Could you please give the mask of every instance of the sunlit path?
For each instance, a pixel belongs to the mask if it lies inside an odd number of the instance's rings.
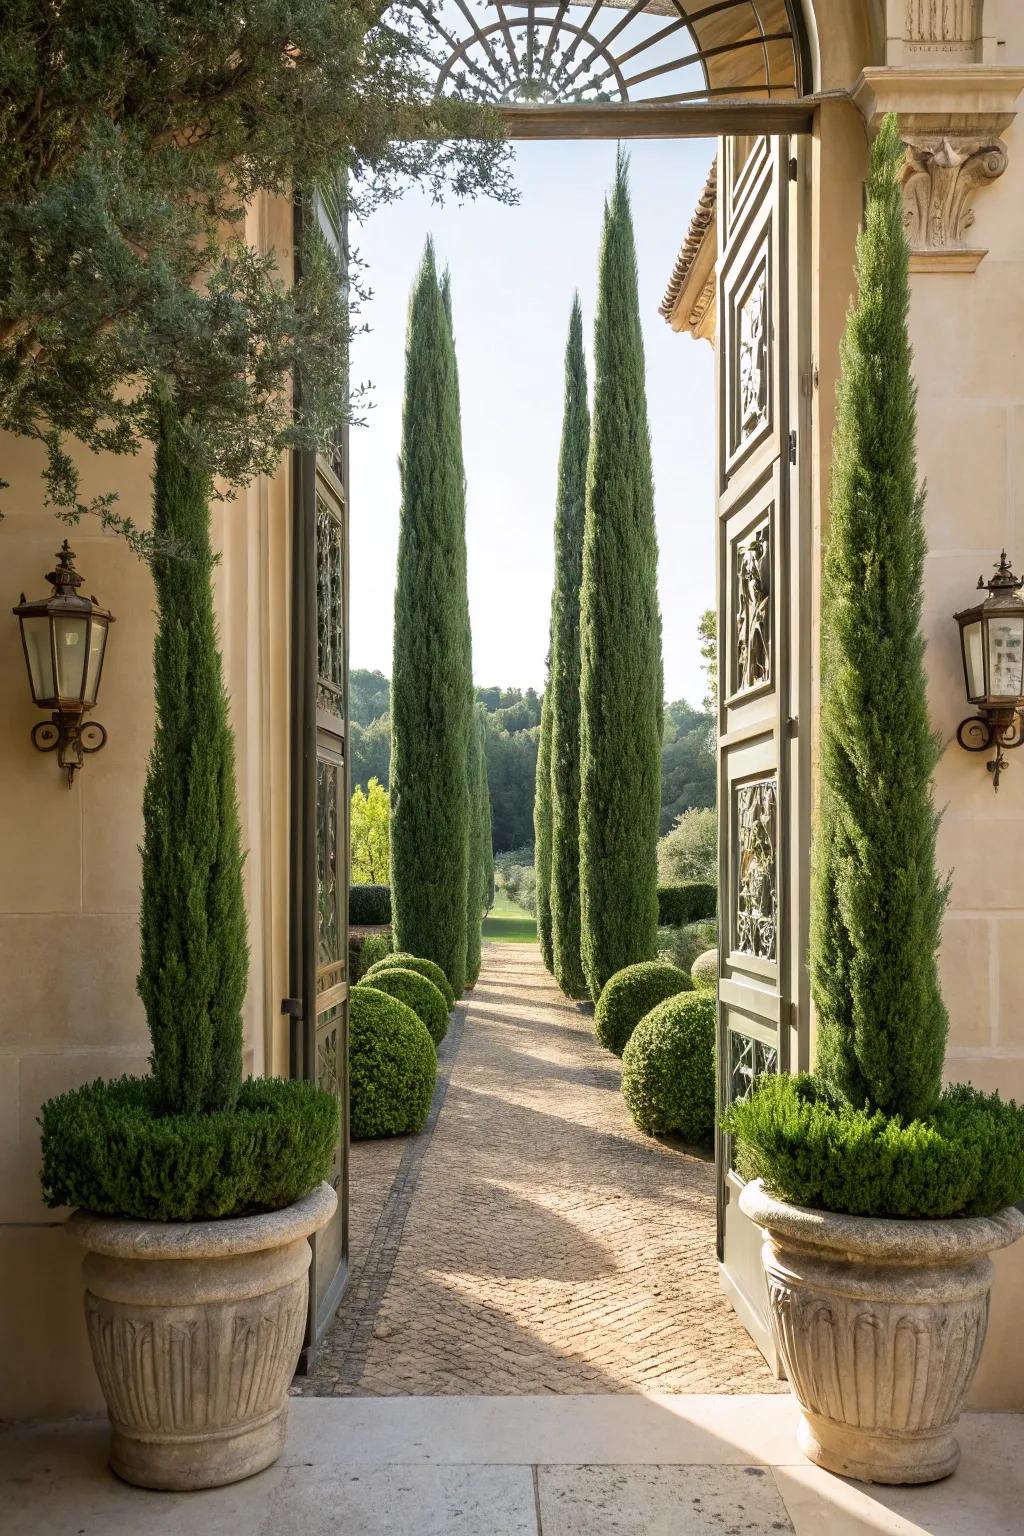
[[[356,1145],[352,1157],[353,1272],[348,1292],[315,1374],[301,1390],[319,1394],[391,1395],[652,1392],[766,1392],[775,1388],[768,1369],[718,1292],[714,1248],[714,1180],[711,1162],[644,1137],[634,1129],[619,1090],[619,1063],[596,1042],[591,1015],[564,1000],[542,966],[536,946],[488,944],[479,983],[459,1007],[440,1053],[440,1080],[431,1126],[417,1138]]]

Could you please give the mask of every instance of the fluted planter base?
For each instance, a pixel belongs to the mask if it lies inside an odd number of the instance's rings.
[[[801,1413],[798,1440],[807,1458],[831,1472],[887,1485],[932,1482],[952,1474],[960,1458],[954,1431],[984,1343],[993,1270],[988,1254],[1024,1236],[1024,1215],[1012,1207],[992,1217],[923,1221],[857,1217],[800,1208],[772,1198],[756,1180],[741,1192],[740,1209],[764,1231],[763,1255],[773,1332]]]
[[[220,1221],[165,1223],[122,1220],[75,1211],[68,1223],[68,1233],[84,1247],[85,1312],[92,1354],[112,1424],[110,1466],[123,1479],[140,1487],[176,1491],[215,1487],[241,1480],[270,1466],[282,1453],[287,1429],[288,1390],[302,1345],[308,1300],[309,1235],[326,1225],[336,1208],[337,1195],[326,1182],[286,1210]]]

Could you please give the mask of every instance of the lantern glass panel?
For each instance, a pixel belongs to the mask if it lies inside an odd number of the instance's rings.
[[[82,701],[87,663],[87,643],[88,620],[84,615],[74,616],[55,616],[53,620],[57,670],[58,696],[62,702]]]
[[[975,620],[963,626],[962,633],[964,662],[968,696],[971,701],[977,701],[984,697],[986,690],[985,684],[982,627],[980,619]]]
[[[31,685],[34,701],[39,704],[52,700],[55,696],[49,620],[45,615],[24,617],[21,621]]]
[[[108,629],[106,620],[100,619],[93,616],[89,626],[88,649],[88,660],[83,697],[83,701],[88,707],[96,703]]]
[[[1017,698],[1021,696],[1024,670],[1024,613],[1018,614],[993,614],[988,622],[989,680],[989,695],[998,698]]]

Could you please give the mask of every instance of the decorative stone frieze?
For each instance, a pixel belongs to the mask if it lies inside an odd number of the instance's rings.
[[[911,249],[911,271],[974,272],[987,252],[967,242],[975,218],[973,199],[978,192],[1001,177],[1010,159],[1002,135],[1016,117],[1017,103],[1024,85],[1024,69],[975,64],[956,69],[929,67],[865,68],[852,94],[873,135],[889,110],[898,113],[907,154],[903,175],[906,226]],[[918,6],[917,0],[909,0],[919,30],[937,34],[966,24],[967,10],[944,10],[940,0]]]

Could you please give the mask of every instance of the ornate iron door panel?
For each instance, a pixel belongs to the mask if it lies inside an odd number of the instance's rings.
[[[808,1020],[805,960],[808,756],[799,718],[800,702],[806,701],[808,645],[799,632],[808,597],[804,574],[809,539],[808,494],[800,458],[800,438],[807,442],[800,368],[806,337],[797,278],[804,219],[799,195],[805,154],[795,141],[764,136],[722,141],[719,154],[718,379],[718,512],[720,963],[718,1063],[720,1105],[747,1094],[758,1075],[806,1065]],[[759,1233],[738,1210],[740,1180],[731,1165],[731,1145],[718,1137],[718,1235],[721,1282],[742,1320],[773,1366],[779,1368],[768,1323]]]

